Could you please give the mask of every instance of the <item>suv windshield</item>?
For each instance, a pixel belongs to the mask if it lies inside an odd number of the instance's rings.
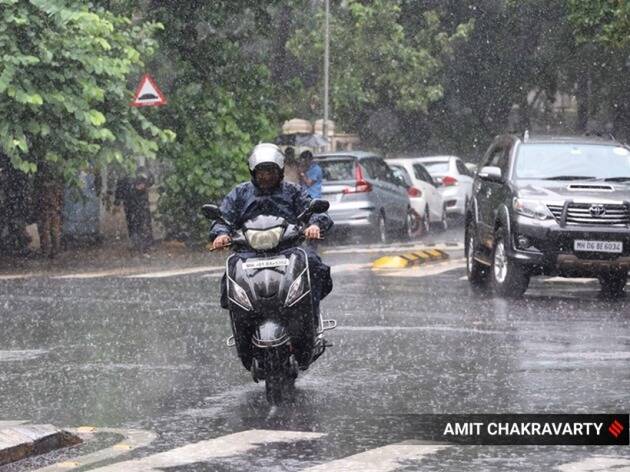
[[[612,179],[630,176],[630,151],[624,147],[601,144],[565,144],[547,143],[543,144],[527,144],[521,145],[516,159],[515,179],[545,179],[568,180],[593,179]]]

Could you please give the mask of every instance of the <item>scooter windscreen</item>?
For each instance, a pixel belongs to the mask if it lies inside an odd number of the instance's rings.
[[[255,250],[268,250],[276,248],[281,240],[285,231],[287,224],[284,219],[276,216],[261,215],[246,222],[243,227],[243,232],[251,248]]]

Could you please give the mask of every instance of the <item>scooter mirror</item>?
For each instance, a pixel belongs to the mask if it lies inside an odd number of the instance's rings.
[[[330,203],[328,201],[320,199],[316,199],[312,200],[309,206],[309,212],[314,213],[322,213],[326,212],[329,208],[330,207]]]
[[[218,206],[213,204],[204,204],[201,209],[201,211],[204,217],[210,220],[213,220],[222,219],[221,212]]]

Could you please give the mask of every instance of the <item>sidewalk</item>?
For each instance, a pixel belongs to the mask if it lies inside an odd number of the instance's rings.
[[[187,247],[182,243],[174,241],[164,241],[156,243],[147,253],[143,254],[130,250],[127,242],[107,241],[98,246],[72,248],[61,253],[53,260],[41,257],[11,258],[0,256],[0,276],[5,276],[31,274],[36,276],[57,275],[72,273],[118,270],[142,271],[165,270],[186,267],[219,266],[223,264],[229,252],[225,251],[214,253],[201,249],[192,249]]]

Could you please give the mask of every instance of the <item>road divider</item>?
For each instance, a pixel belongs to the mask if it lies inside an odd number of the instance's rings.
[[[384,256],[377,259],[372,263],[372,269],[401,269],[420,265],[432,262],[443,261],[449,258],[449,254],[440,249],[425,249],[399,255],[389,256]]]

